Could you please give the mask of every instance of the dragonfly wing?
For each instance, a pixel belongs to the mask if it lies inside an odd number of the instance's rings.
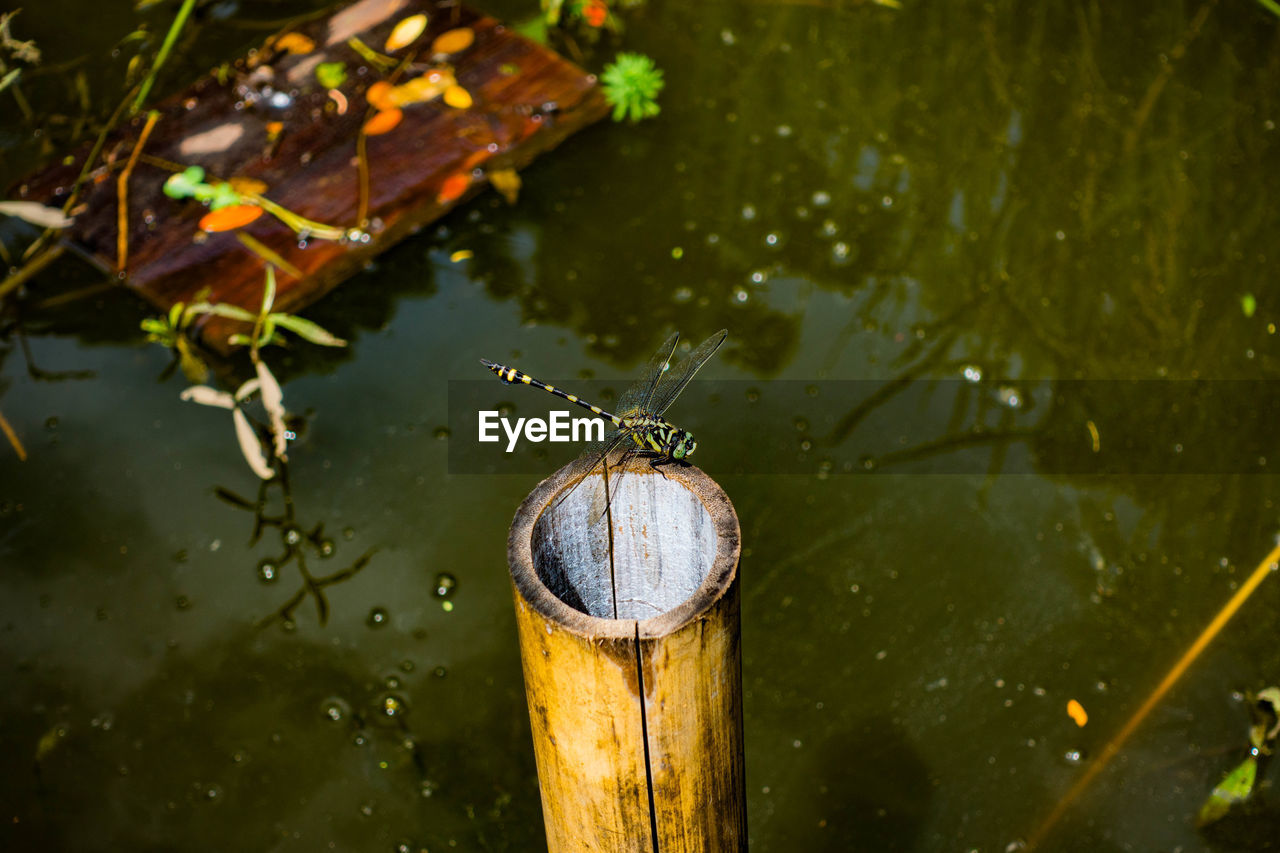
[[[707,339],[694,350],[678,367],[671,370],[664,376],[652,396],[651,403],[652,408],[645,410],[659,416],[666,411],[691,380],[700,368],[705,364],[724,342],[728,334],[727,330],[721,330]]]
[[[650,359],[640,380],[628,388],[619,399],[617,411],[619,415],[624,416],[629,412],[640,411],[649,411],[656,390],[678,342],[680,333],[676,332],[671,335],[658,349]]]

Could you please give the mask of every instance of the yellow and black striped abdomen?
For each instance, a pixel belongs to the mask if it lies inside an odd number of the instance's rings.
[[[528,374],[512,367],[481,359],[481,363],[506,384],[523,384],[542,389],[554,395],[566,400],[609,420],[616,426],[622,427],[625,423],[622,419],[608,412],[554,386],[544,383]]]

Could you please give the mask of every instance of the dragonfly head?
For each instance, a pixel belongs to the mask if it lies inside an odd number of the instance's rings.
[[[696,449],[697,443],[692,433],[686,430],[681,429],[673,432],[670,439],[669,448],[671,457],[676,460],[683,460],[688,456],[692,455]]]

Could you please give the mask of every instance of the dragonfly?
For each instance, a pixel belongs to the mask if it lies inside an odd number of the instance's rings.
[[[588,410],[611,422],[612,426],[601,441],[588,446],[574,463],[569,476],[578,480],[556,503],[563,502],[599,465],[607,481],[610,455],[620,448],[625,451],[614,467],[624,470],[627,463],[638,454],[650,457],[650,466],[661,472],[660,466],[671,464],[689,465],[688,458],[696,451],[697,443],[692,433],[665,420],[664,414],[700,369],[723,344],[729,333],[722,329],[701,343],[675,368],[669,364],[679,340],[679,332],[672,334],[658,349],[650,360],[642,377],[620,396],[615,415],[555,386],[547,384],[515,368],[481,358],[481,363],[506,384],[523,384],[539,388]],[[617,489],[618,476],[614,478],[614,494]]]

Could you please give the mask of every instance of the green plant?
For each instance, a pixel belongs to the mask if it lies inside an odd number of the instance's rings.
[[[615,62],[607,65],[600,78],[606,100],[614,107],[612,117],[613,121],[621,121],[625,118],[634,123],[646,118],[655,116],[661,111],[656,99],[664,86],[663,73],[647,55],[623,52],[618,54]]]

